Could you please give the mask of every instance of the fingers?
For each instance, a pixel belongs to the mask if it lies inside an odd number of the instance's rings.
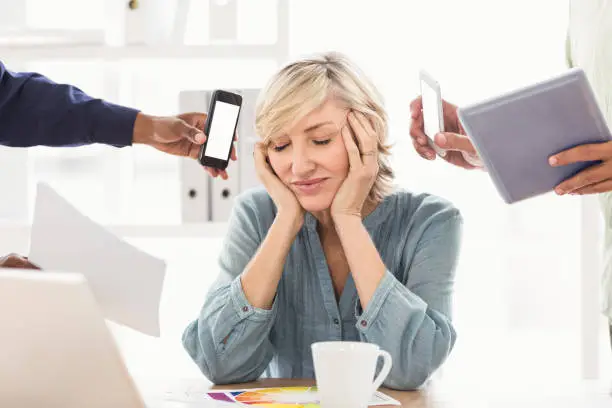
[[[196,145],[201,145],[206,141],[206,137],[203,132],[196,128],[192,127],[190,130],[190,133],[189,133],[192,138],[193,143],[198,144]]]
[[[410,127],[410,135],[414,142],[413,144],[418,153],[423,157],[430,160],[435,158],[435,151],[429,146],[429,142],[424,130],[423,116],[419,113],[416,117],[413,116]],[[431,158],[427,157],[431,154]],[[419,107],[420,105],[420,99],[419,101]]]
[[[188,140],[196,145],[200,145],[204,143],[206,139],[206,137],[202,131],[196,127],[191,125],[183,120],[179,120],[179,130],[181,137]]]
[[[477,152],[470,139],[466,136],[448,132],[438,133],[434,138],[436,145],[444,149],[454,151],[460,151],[465,152],[473,156],[478,156]]]
[[[214,168],[207,167],[206,170],[211,177],[215,178],[220,176],[223,180],[227,180],[229,177],[226,171]]]
[[[264,146],[260,143],[256,143],[254,150],[254,156],[255,166],[257,174],[261,181],[265,184],[269,177],[273,174],[266,159],[266,154],[264,151]]]
[[[207,114],[202,112],[188,112],[190,113],[185,113],[178,115],[178,118],[184,121],[188,124],[197,128],[201,131],[205,131],[204,130],[207,118]]]
[[[484,170],[485,168],[484,162],[482,160],[479,155],[471,155],[465,152],[461,151],[462,152],[455,152],[459,154],[460,154],[463,159],[470,165],[474,168],[479,168]]]
[[[413,100],[410,105],[411,116],[413,120],[418,118],[422,116],[422,99],[420,95],[419,97]]]
[[[226,170],[222,170],[210,167],[205,167],[205,168],[207,172],[211,177],[215,178],[220,176],[223,180],[228,180],[229,176]],[[232,161],[236,161],[237,159],[237,154],[235,145],[233,143],[231,152],[230,157]],[[237,134],[236,136],[235,134],[234,141],[234,142],[238,140]],[[199,149],[196,156],[196,158],[199,157]]]
[[[230,157],[232,161],[237,161],[237,154],[236,143],[238,140],[238,136],[237,131],[234,136]]]
[[[439,134],[436,139],[436,144],[441,147],[448,146],[452,146],[458,151],[454,151],[450,147],[445,147],[448,151],[444,159],[455,166],[470,170],[480,168],[466,160],[463,154],[464,151],[471,156],[478,157],[475,149],[467,137],[446,133],[444,135],[445,139],[441,140]],[[421,145],[417,140],[413,139],[413,147],[420,156],[428,160],[435,160],[437,156],[435,150],[428,145],[430,144]]]
[[[361,160],[361,155],[359,150],[354,140],[353,132],[348,124],[341,129],[341,134],[348,154],[349,164],[351,169],[355,169],[360,168],[363,164]]]
[[[410,135],[416,142],[422,146],[426,146],[428,143],[426,134],[424,132],[424,126],[422,114],[416,118],[412,118],[410,129]]]
[[[584,170],[567,180],[561,183],[555,188],[555,192],[560,195],[563,195],[585,187],[593,185],[612,178],[612,170],[609,164],[602,164],[598,165],[592,166]]]
[[[457,114],[457,110],[458,110],[457,106],[443,99],[442,103],[444,122],[444,128],[448,131],[456,132],[458,129],[460,134],[466,134],[461,129],[462,127],[458,119]]]
[[[215,168],[207,167],[205,168],[209,175],[214,178],[218,176],[219,174],[219,170]]]
[[[416,152],[423,158],[429,160],[435,160],[436,156],[436,154],[434,150],[428,145],[424,146],[420,144],[420,143],[413,139],[413,145]]]
[[[459,134],[466,135],[467,135],[467,133],[461,122],[462,121],[457,120],[457,125],[459,130]]]
[[[612,142],[586,144],[569,149],[550,157],[549,160],[550,165],[555,166],[561,166],[573,163],[602,160],[612,157]]]
[[[41,270],[42,268],[38,265],[32,262],[27,258],[29,257],[22,257],[26,260],[27,264],[27,269]]]
[[[232,143],[231,156],[230,154],[231,160],[236,161],[237,159],[236,142],[238,141],[238,137],[237,134],[235,134],[234,139]]]
[[[450,151],[452,152],[448,152],[444,159],[448,162],[456,166],[469,170],[475,169],[480,167],[474,165],[467,161],[463,155],[459,152],[454,152]]]
[[[612,191],[612,178],[604,181],[587,186],[573,191],[572,195],[573,194],[579,195],[596,194]]]
[[[358,142],[358,148],[365,165],[369,162],[377,162],[378,144],[375,132],[372,126],[364,114],[360,112],[351,112],[348,119],[351,127],[354,131]]]
[[[200,155],[201,146],[196,144],[184,141],[182,142],[188,143],[188,152],[187,156],[193,159],[198,159]]]
[[[27,258],[20,256],[16,254],[10,254],[6,256],[1,258],[0,259],[0,267],[7,268],[29,269],[36,270],[40,269],[39,267],[30,262]]]

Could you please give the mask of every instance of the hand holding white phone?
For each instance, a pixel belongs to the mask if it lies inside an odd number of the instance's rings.
[[[428,143],[431,148],[435,150],[440,157],[446,157],[446,151],[435,144],[433,139],[436,134],[444,131],[444,122],[442,100],[440,86],[434,78],[422,69],[419,76],[422,100],[423,121],[424,125],[424,132],[428,139]]]

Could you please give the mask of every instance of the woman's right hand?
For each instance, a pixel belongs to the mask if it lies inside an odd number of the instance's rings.
[[[264,147],[261,143],[257,143],[254,150],[255,166],[258,177],[263,184],[277,207],[277,218],[285,219],[293,224],[298,230],[303,225],[304,217],[304,211],[296,196],[278,177],[274,172],[267,160],[267,154]]]

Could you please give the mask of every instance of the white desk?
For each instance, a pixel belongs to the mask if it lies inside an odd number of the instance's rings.
[[[401,408],[461,408],[468,407],[487,408],[491,407],[510,408],[612,408],[612,397],[609,386],[605,382],[585,381],[548,387],[523,389],[520,384],[507,384],[503,387],[493,387],[494,390],[487,388],[487,379],[483,377],[482,383],[474,384],[453,385],[447,382],[433,384],[422,391],[404,392],[383,389],[380,390],[401,402]],[[160,379],[139,379],[138,384],[148,397],[151,405],[147,408],[194,408],[199,405],[189,404],[190,396],[197,398],[197,394],[209,392],[212,386],[206,379],[173,380],[165,383]],[[273,380],[263,380],[253,383],[218,387],[220,390],[288,386],[305,386],[314,385],[313,380],[297,380],[275,379]],[[201,408],[209,407],[200,403]]]

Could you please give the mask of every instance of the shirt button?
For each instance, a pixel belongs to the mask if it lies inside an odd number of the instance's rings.
[[[340,321],[339,323],[339,319],[335,318],[334,317],[333,322],[335,325],[339,325]]]
[[[363,327],[367,327],[367,321],[363,320],[361,322],[361,326]]]
[[[244,306],[242,309],[242,311],[246,313],[247,312],[249,311],[249,307],[248,306]]]

